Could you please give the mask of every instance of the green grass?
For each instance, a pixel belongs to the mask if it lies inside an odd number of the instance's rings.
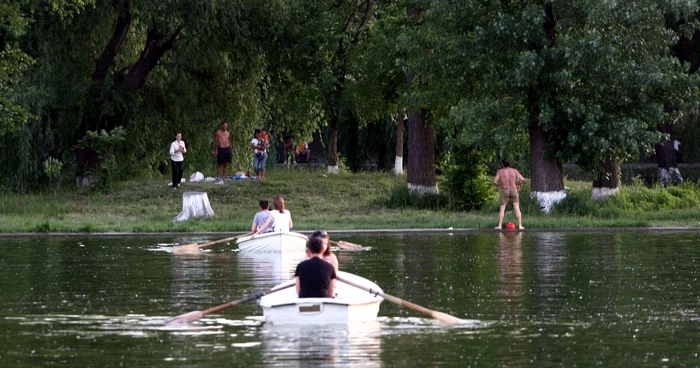
[[[273,170],[268,173],[265,184],[253,180],[229,181],[222,185],[211,183],[187,183],[179,190],[169,189],[167,178],[116,183],[112,191],[106,194],[84,189],[63,190],[56,193],[27,195],[4,194],[0,196],[0,233],[29,232],[40,233],[63,232],[235,232],[248,230],[260,198],[271,200],[276,195],[283,195],[297,230],[331,229],[336,230],[354,229],[455,228],[489,229],[496,225],[498,208],[497,197],[492,198],[483,210],[468,212],[449,211],[450,199],[443,195],[435,196],[426,201],[410,199],[404,191],[406,176],[396,176],[391,173],[365,173],[330,175],[321,170],[302,170]],[[565,181],[570,189],[568,197],[549,215],[542,214],[535,203],[529,199],[529,188],[524,188],[521,195],[524,223],[527,228],[652,227],[669,226],[700,227],[700,189],[694,183],[670,188],[644,186],[639,182],[623,187],[616,197],[597,202],[590,200],[590,182]],[[195,219],[182,223],[173,223],[171,218],[181,211],[183,191],[206,191],[216,215],[209,219]],[[515,220],[513,210],[506,212],[506,222]]]

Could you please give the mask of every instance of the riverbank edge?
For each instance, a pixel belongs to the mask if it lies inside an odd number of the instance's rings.
[[[105,237],[160,236],[166,235],[171,236],[234,236],[249,233],[244,231],[237,232],[106,232],[92,233],[88,232],[34,233],[0,233],[0,238],[21,237],[68,237],[91,236]],[[332,235],[351,234],[416,234],[420,233],[435,234],[472,233],[507,232],[516,232],[520,230],[505,230],[474,228],[460,228],[456,229],[430,228],[422,229],[413,228],[409,229],[387,229],[325,230]],[[700,227],[594,227],[582,228],[535,228],[522,230],[522,232],[536,232],[540,233],[551,232],[651,232],[655,231],[672,232],[700,232]],[[310,234],[315,230],[299,230],[298,233]]]

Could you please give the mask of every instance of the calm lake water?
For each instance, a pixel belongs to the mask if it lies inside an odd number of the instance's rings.
[[[376,281],[388,294],[465,319],[468,323],[448,326],[384,300],[377,323],[346,326],[308,327],[277,327],[263,324],[261,310],[252,302],[230,308],[185,326],[163,326],[167,319],[186,312],[206,309],[271,287],[290,277],[297,260],[239,256],[235,244],[210,247],[210,251],[188,256],[176,256],[170,252],[171,245],[211,239],[187,237],[0,238],[0,366],[129,367],[314,366],[372,367],[475,366],[594,366],[659,367],[700,366],[700,232],[661,232],[547,233],[532,232],[521,234],[482,233],[478,234],[343,236],[332,237],[365,245],[364,251],[337,251],[341,269]]]

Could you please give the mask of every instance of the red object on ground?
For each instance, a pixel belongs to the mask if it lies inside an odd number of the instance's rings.
[[[514,223],[510,222],[505,225],[505,229],[512,230],[516,228]]]

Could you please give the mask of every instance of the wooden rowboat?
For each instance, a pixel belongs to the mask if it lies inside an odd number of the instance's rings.
[[[274,293],[269,293],[261,298],[258,303],[262,308],[266,322],[277,325],[294,324],[346,324],[356,322],[367,322],[376,320],[380,304],[384,299],[376,294],[371,294],[361,289],[336,280],[336,298],[298,298],[295,287],[287,287],[294,284],[296,280],[292,279],[276,286],[273,290],[287,288]],[[375,283],[356,275],[345,272],[339,270],[338,277],[382,293],[381,289]]]
[[[308,237],[302,234],[294,232],[270,232],[253,236],[240,237],[237,242],[240,252],[272,253],[287,252],[295,252],[304,253],[306,248],[306,244]]]

